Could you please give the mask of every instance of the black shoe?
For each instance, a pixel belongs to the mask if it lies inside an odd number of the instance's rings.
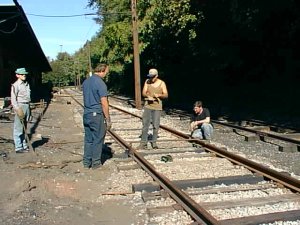
[[[152,148],[154,149],[158,149],[158,147],[156,143],[152,143]]]

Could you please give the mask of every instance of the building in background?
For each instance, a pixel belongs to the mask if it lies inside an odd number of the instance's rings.
[[[47,72],[52,70],[48,60],[43,51],[21,6],[18,4],[17,0],[13,0],[14,5],[0,5],[0,98],[10,96],[10,91],[11,85],[16,79],[14,75],[17,67],[24,67],[29,71],[30,75],[28,79],[33,90],[41,86],[42,82],[42,73]]]

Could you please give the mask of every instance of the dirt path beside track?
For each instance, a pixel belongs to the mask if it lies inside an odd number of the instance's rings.
[[[90,224],[138,224],[133,221],[134,216],[127,196],[123,199],[118,196],[117,199],[112,197],[103,198],[102,193],[113,188],[106,181],[115,171],[115,167],[113,163],[105,163],[101,169],[95,170],[84,170],[81,162],[83,150],[83,132],[81,124],[81,118],[74,116],[74,106],[69,104],[64,99],[52,101],[31,137],[33,146],[36,150],[36,154],[27,153],[19,154],[15,154],[12,136],[13,121],[0,121],[0,138],[0,152],[5,153],[0,160],[0,224],[8,225],[27,224],[33,225],[36,224],[42,225],[51,224],[70,224],[75,225]],[[33,116],[37,118],[38,110],[33,110]],[[33,128],[34,123],[30,123],[28,128]],[[8,157],[4,157],[6,153]]]

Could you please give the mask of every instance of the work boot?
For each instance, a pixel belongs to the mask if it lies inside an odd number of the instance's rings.
[[[151,143],[153,149],[158,149],[158,147],[156,143],[157,142],[152,142],[154,143]]]

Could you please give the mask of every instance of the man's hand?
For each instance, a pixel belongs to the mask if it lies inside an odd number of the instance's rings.
[[[25,115],[22,109],[23,108],[17,108],[15,111],[20,120],[23,120],[25,117]]]
[[[190,127],[190,131],[194,131],[197,127],[197,122],[195,121],[193,122],[191,122]]]
[[[149,96],[148,95],[145,99],[149,101],[154,101],[155,100],[154,97]]]
[[[154,93],[154,97],[156,98],[160,98],[161,96],[161,94]]]
[[[110,130],[112,126],[111,120],[110,119],[106,119],[105,121],[107,130]]]

